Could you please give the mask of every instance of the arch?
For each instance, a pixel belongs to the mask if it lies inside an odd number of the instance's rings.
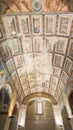
[[[14,92],[12,98],[9,109],[9,114],[8,112],[9,117],[11,117],[13,112],[14,107],[16,103],[16,96],[17,96],[16,92]]]
[[[19,104],[20,103],[16,102],[13,109],[12,115],[14,116],[18,114],[19,108]]]
[[[69,98],[69,102],[72,114],[73,114],[73,89],[70,93]]]
[[[68,118],[68,114],[65,106],[64,105],[62,112],[62,117],[65,130],[72,130],[70,120],[70,118]]]
[[[3,84],[1,85],[0,86],[0,90],[3,88],[7,89],[9,94],[10,98],[12,97],[12,93],[11,86],[8,84]]]
[[[51,101],[53,105],[54,104],[58,104],[57,103],[53,96],[44,92],[35,92],[37,93],[33,93],[28,96],[26,96],[23,100],[23,104],[27,104],[28,101],[33,100],[36,98],[41,98],[42,97],[46,99],[47,100]]]
[[[51,130],[49,129],[55,130],[55,123],[54,116],[53,107],[51,103],[51,102],[45,100],[45,98],[42,102],[42,110],[43,108],[42,114],[39,114],[37,111],[38,107],[37,104],[38,106],[38,101],[34,100],[36,101],[32,101],[28,104],[27,108],[26,119],[25,126],[25,130],[29,129],[28,130],[32,129],[30,130],[35,129],[42,130],[43,128],[43,130],[47,129]]]
[[[12,94],[11,88],[9,84],[4,84],[0,86],[0,112],[3,113],[8,113],[9,105],[10,105],[10,101]]]

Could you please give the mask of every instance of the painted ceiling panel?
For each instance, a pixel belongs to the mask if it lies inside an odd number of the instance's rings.
[[[1,25],[2,25],[0,29],[0,52],[2,57],[2,61],[3,61],[7,71],[16,90],[18,94],[18,95],[22,95],[23,92],[25,97],[26,96],[34,92],[45,92],[50,94],[56,98],[57,101],[61,96],[62,94],[62,91],[66,89],[66,86],[69,80],[69,76],[71,75],[73,68],[73,38],[71,34],[71,30],[73,18],[73,14],[71,13],[64,13],[66,14],[60,13],[40,13],[40,15],[36,14],[34,15],[33,13],[27,15],[25,12],[25,14],[7,15],[5,15],[1,16]]]

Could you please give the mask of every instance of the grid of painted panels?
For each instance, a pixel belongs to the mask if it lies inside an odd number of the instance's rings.
[[[0,19],[1,19],[0,30],[1,50],[2,56],[12,80],[15,85],[17,91],[20,96],[24,91],[25,96],[31,93],[36,92],[42,91],[43,92],[49,93],[54,96],[58,99],[60,95],[60,94],[65,88],[71,72],[73,65],[73,46],[72,29],[71,31],[72,23],[72,14],[49,14],[45,13],[47,14],[35,14],[37,15],[31,14],[27,15],[27,14],[22,15],[2,16]]]

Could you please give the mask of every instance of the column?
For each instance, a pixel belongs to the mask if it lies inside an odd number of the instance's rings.
[[[24,129],[25,130],[25,127],[26,117],[27,105],[21,105],[19,112],[18,121],[18,130],[20,130]]]
[[[9,128],[8,130],[17,130],[17,128],[18,116],[16,115],[12,117],[10,117],[11,119],[10,123]]]
[[[63,97],[64,103],[65,104],[68,115],[68,117],[70,120],[71,126],[73,130],[73,117],[70,106],[68,99],[65,93],[63,93]]]
[[[66,109],[68,114],[68,118],[72,118],[72,114],[71,109],[69,104],[68,99],[65,93],[61,94],[63,95],[63,98]]]
[[[7,117],[9,115],[2,113],[0,113],[0,130],[4,130],[4,127],[6,123]]]
[[[64,130],[63,119],[62,121],[61,109],[59,105],[57,104],[58,105],[53,105],[53,109],[54,113],[55,123],[56,125],[55,130]]]
[[[72,129],[73,130],[73,118],[71,118],[70,121]]]
[[[4,130],[8,130],[9,129],[9,125],[11,120],[11,118],[7,117],[6,124],[5,122]]]

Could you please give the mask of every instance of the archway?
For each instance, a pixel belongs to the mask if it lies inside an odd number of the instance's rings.
[[[71,109],[72,115],[73,113],[73,90],[72,90],[69,97],[69,102]]]
[[[17,128],[18,117],[19,107],[19,103],[17,101],[15,104],[12,112],[12,116],[10,117],[11,119],[9,126],[9,129],[7,130],[16,130]]]
[[[62,117],[65,130],[72,130],[70,122],[70,119],[68,117],[67,111],[65,107],[65,105],[62,111]]]
[[[6,123],[6,121],[8,116],[8,112],[10,104],[12,94],[11,89],[9,84],[2,84],[4,85],[0,86],[1,87],[0,92],[0,129],[2,129],[3,130]]]
[[[5,84],[1,86],[0,87],[1,87],[0,92],[0,107],[1,105],[0,109],[0,113],[4,112],[8,112],[9,107],[11,98],[12,97],[12,93],[11,88],[9,84]]]
[[[53,110],[51,102],[48,101],[43,99],[44,98],[40,98],[37,100],[30,101],[29,105],[28,103],[26,118],[25,130],[31,130],[29,129],[34,130],[48,130],[46,129],[52,130],[50,129],[55,130],[55,124]]]

